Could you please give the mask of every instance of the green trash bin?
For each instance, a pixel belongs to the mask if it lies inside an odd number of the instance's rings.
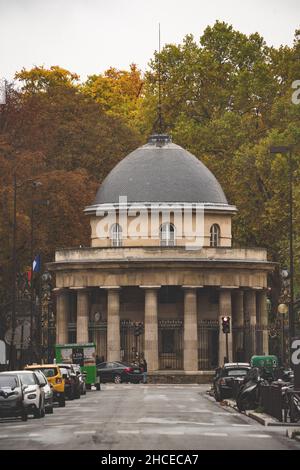
[[[277,356],[273,355],[265,355],[257,356],[259,355],[255,355],[251,357],[250,363],[251,367],[256,367],[261,369],[264,368],[267,372],[272,373],[277,367],[278,369],[278,360]]]

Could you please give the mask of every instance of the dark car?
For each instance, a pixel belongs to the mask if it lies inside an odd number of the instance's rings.
[[[80,382],[75,370],[72,364],[57,364],[59,367],[64,380],[65,380],[65,396],[71,400],[80,398],[81,394],[80,393]]]
[[[0,375],[0,417],[21,417],[22,421],[27,421],[27,411],[24,404],[24,399],[23,386],[18,376],[13,374],[6,374]]]
[[[86,395],[86,375],[85,373],[81,371],[80,365],[76,364],[73,364],[73,368],[75,371],[78,377],[80,386],[80,394],[82,395]]]
[[[227,363],[222,367],[217,369],[215,376],[213,380],[213,387],[214,395],[217,402],[221,401],[226,398],[233,398],[238,390],[240,385],[243,381],[248,372],[251,368],[250,363]]]
[[[138,383],[143,381],[143,373],[140,367],[135,365],[124,362],[114,361],[116,362],[104,362],[97,365],[97,374],[100,378],[101,382],[111,382],[118,383],[125,382]]]

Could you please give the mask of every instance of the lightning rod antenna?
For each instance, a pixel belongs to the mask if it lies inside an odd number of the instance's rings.
[[[160,22],[159,24],[159,40],[158,49],[159,53],[158,60],[158,113],[159,129],[159,133],[162,134],[162,112],[161,93],[161,61],[160,57],[161,49],[161,35]]]

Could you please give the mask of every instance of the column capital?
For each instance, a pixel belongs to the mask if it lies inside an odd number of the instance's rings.
[[[159,285],[152,285],[154,286],[148,285],[140,285],[139,287],[142,289],[156,290],[161,288],[163,286]]]
[[[88,287],[80,286],[73,286],[68,288],[71,290],[74,291],[85,291],[89,289]]]
[[[121,288],[121,286],[99,286],[100,289],[109,290],[120,290]]]
[[[192,289],[196,289],[200,288],[198,289],[205,287],[202,285],[182,285],[181,287],[184,289],[189,289],[194,290]]]
[[[239,286],[219,286],[219,289],[222,290],[238,290],[239,288]]]
[[[69,292],[69,288],[63,287],[56,287],[52,289],[52,293],[57,296],[61,294],[68,294]]]

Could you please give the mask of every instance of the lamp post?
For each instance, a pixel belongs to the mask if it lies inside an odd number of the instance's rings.
[[[14,370],[15,362],[14,346],[16,323],[16,295],[17,273],[17,249],[16,245],[17,241],[17,192],[20,187],[27,183],[32,183],[37,186],[41,184],[33,179],[22,180],[19,184],[17,181],[17,176],[16,171],[14,171],[13,178],[13,222],[12,259],[13,268],[12,271],[12,315],[11,317],[12,333],[10,345],[9,360],[9,369]]]
[[[35,213],[34,210],[35,206],[40,205],[44,205],[49,206],[49,200],[39,199],[41,200],[35,200],[32,196],[31,205],[31,225],[30,248],[30,256],[31,280],[30,291],[31,297],[30,320],[30,359],[33,363],[33,339],[34,335],[33,328],[34,311],[35,301],[33,277],[34,275],[33,265],[34,257],[34,217]],[[40,182],[34,182],[34,187],[35,189],[43,184]],[[38,332],[40,329],[38,327]]]
[[[290,286],[289,318],[289,331],[290,341],[295,335],[294,307],[294,270],[293,235],[293,178],[292,155],[292,145],[288,145],[284,146],[270,146],[270,153],[275,154],[284,154],[288,155],[288,165],[289,169],[288,182],[289,190],[288,188],[289,212],[289,264]]]
[[[281,347],[282,361],[282,365],[284,366],[286,361],[285,354],[285,316],[288,312],[289,310],[288,305],[284,304],[286,303],[282,303],[278,305],[278,313],[281,314]]]

